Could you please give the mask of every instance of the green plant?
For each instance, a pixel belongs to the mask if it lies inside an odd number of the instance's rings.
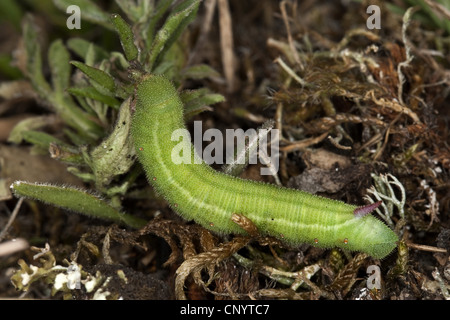
[[[38,31],[33,16],[26,15],[23,22],[23,37],[25,42],[26,62],[25,73],[42,102],[51,108],[64,122],[63,137],[58,137],[42,131],[46,121],[38,122],[36,118],[27,119],[17,125],[10,136],[10,142],[18,143],[25,141],[33,144],[35,150],[49,153],[52,157],[69,164],[68,170],[88,184],[93,191],[83,190],[69,186],[50,185],[46,183],[16,182],[10,186],[15,196],[35,199],[73,211],[135,227],[142,226],[145,222],[123,213],[121,202],[142,170],[135,163],[134,147],[129,134],[133,92],[135,79],[144,73],[163,74],[178,84],[189,77],[199,79],[217,75],[216,71],[205,65],[185,66],[186,60],[180,49],[180,37],[188,25],[195,17],[201,0],[187,0],[174,5],[172,0],[164,0],[157,2],[116,0],[116,4],[124,11],[125,18],[116,13],[109,15],[89,0],[66,1],[54,0],[56,6],[64,11],[69,5],[79,5],[82,17],[92,23],[117,32],[123,52],[109,52],[93,43],[81,38],[71,38],[64,43],[60,38],[50,44],[47,57],[52,81],[47,81],[44,71],[44,62]],[[183,93],[187,117],[202,112],[210,105],[223,100],[223,96],[215,94],[204,88]],[[71,52],[83,60],[71,61]],[[74,77],[71,65],[76,67]]]

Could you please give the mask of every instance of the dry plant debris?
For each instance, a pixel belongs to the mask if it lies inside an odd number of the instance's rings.
[[[56,83],[35,89],[24,77],[10,81],[2,67],[0,90],[0,213],[2,270],[0,283],[7,283],[1,297],[88,299],[450,299],[450,131],[450,46],[449,9],[442,4],[428,0],[413,9],[410,4],[418,1],[377,2],[382,11],[382,29],[368,30],[365,25],[368,1],[350,2],[204,0],[196,18],[168,56],[175,57],[174,70],[180,65],[193,66],[199,62],[212,68],[173,72],[189,88],[206,87],[225,96],[225,102],[210,92],[197,91],[221,104],[213,109],[192,94],[190,116],[207,120],[210,127],[256,127],[272,119],[281,133],[280,180],[283,184],[359,204],[366,195],[389,201],[380,214],[401,237],[397,251],[381,262],[361,254],[309,247],[289,248],[273,239],[260,237],[250,220],[236,214],[235,221],[249,232],[249,237],[234,237],[215,234],[175,217],[167,205],[138,178],[141,172],[130,165],[121,172],[128,176],[112,189],[104,180],[96,183],[121,206],[150,220],[139,230],[125,229],[61,212],[32,201],[16,204],[7,191],[12,180],[29,178],[45,173],[46,181],[96,186],[94,178],[83,170],[62,171],[47,154],[50,146],[54,157],[74,156],[70,161],[78,161],[87,153],[75,153],[61,145],[34,145],[38,134],[22,132],[40,130],[60,138],[77,138],[55,110],[54,101],[43,99],[42,91],[55,99],[66,96]],[[119,97],[111,95],[97,84],[97,98],[112,107],[106,108],[96,100],[76,99],[96,120],[88,123],[92,131],[85,141],[91,141],[104,136],[106,128],[116,121]],[[33,4],[35,18],[26,15],[23,26],[39,25],[39,46],[5,36],[3,48],[16,49],[15,64],[27,76],[26,47],[32,45],[37,54],[44,54],[49,46],[46,31],[54,27]],[[115,55],[100,66],[107,44],[99,42],[88,48],[85,42],[78,40],[68,43],[76,54],[84,53],[88,63],[116,73],[122,84],[128,84],[119,65],[127,63],[123,55]],[[381,285],[379,289],[368,289],[366,269],[372,265],[381,267]],[[110,26],[101,13],[87,17],[103,27]],[[89,79],[78,70],[70,79],[87,83]],[[252,178],[257,168],[249,166],[242,175]],[[43,78],[50,78],[54,69],[45,64]],[[20,249],[10,249],[11,240],[20,239]],[[51,48],[56,52],[63,44],[56,41]],[[142,21],[136,20],[136,30],[143,30]],[[145,42],[145,34],[138,34],[138,42]],[[108,183],[123,177],[107,176]],[[29,156],[29,143],[37,155]],[[195,73],[197,78],[185,80]]]

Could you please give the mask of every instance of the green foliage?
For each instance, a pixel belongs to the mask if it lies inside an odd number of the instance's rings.
[[[7,19],[13,24],[15,28],[20,29],[20,21],[22,17],[23,13],[22,10],[18,4],[13,0],[2,0],[4,1],[0,1],[0,19]]]
[[[130,137],[129,132],[131,123],[130,119],[131,115],[131,109],[130,105],[131,99],[127,99],[122,105],[120,109],[116,125],[110,135],[102,143],[92,150],[90,156],[91,166],[96,179],[96,186],[98,190],[104,190],[104,188],[110,184],[114,177],[127,173],[133,164],[135,155],[134,146],[130,141]]]
[[[217,103],[224,101],[224,97],[222,95],[213,93],[207,88],[200,89],[191,91],[185,91],[180,97],[184,105],[185,109],[185,118],[189,118],[197,114],[210,109],[208,106]]]
[[[112,25],[110,23],[109,19],[109,15],[96,5],[93,1],[89,0],[53,0],[55,6],[59,8],[61,11],[65,12],[67,8],[72,5],[77,5],[82,13],[82,18],[90,22],[100,25],[105,28],[112,29]]]
[[[87,142],[92,142],[104,135],[104,131],[100,125],[75,104],[73,99],[65,90],[69,83],[70,74],[69,53],[60,40],[55,40],[50,46],[48,54],[48,59],[52,77],[52,87],[47,81],[43,72],[43,61],[41,51],[41,45],[35,40],[39,39],[38,29],[31,15],[27,15],[24,20],[23,25],[23,35],[25,43],[27,61],[26,62],[27,75],[34,88],[42,99],[47,102],[64,121],[64,122],[78,133],[82,141]]]
[[[413,7],[420,8],[418,12],[414,14],[414,18],[420,20],[424,25],[434,29],[443,29],[448,34],[450,34],[450,20],[446,19],[445,16],[438,15],[435,13],[444,10],[450,10],[450,0],[437,0],[433,1],[433,8],[427,1],[421,0],[404,0],[405,4],[409,7]],[[395,4],[387,3],[386,5],[390,11],[400,14],[404,14],[405,10]]]
[[[146,60],[149,68],[154,70],[157,61],[162,59],[162,58],[174,42],[185,28],[195,17],[200,0],[189,0],[184,2],[183,2],[174,9],[172,14],[168,17],[163,26],[156,34],[155,39],[152,44],[149,56]]]
[[[35,199],[63,208],[77,212],[80,212],[92,217],[101,218],[136,228],[145,226],[145,221],[130,215],[121,213],[120,211],[98,197],[92,194],[87,191],[69,187],[61,187],[53,185],[39,184],[27,183],[29,182],[16,181],[11,187],[17,197],[25,197]]]
[[[34,146],[33,150],[40,152],[49,152],[52,157],[68,164],[68,171],[80,178],[94,189],[95,196],[90,192],[65,186],[21,182],[12,184],[12,190],[16,196],[32,198],[70,210],[134,227],[142,226],[143,222],[120,212],[121,202],[141,170],[135,162],[134,148],[129,134],[134,86],[133,80],[145,73],[163,73],[175,82],[180,82],[186,79],[200,79],[217,77],[218,73],[206,65],[184,67],[187,59],[177,43],[189,23],[194,20],[201,0],[187,0],[175,3],[171,0],[152,1],[138,0],[115,0],[116,4],[124,14],[106,12],[91,0],[53,0],[54,5],[65,13],[68,5],[76,5],[80,7],[82,19],[107,30],[116,31],[123,53],[93,43],[78,36],[67,40],[57,39],[51,43],[45,60],[44,44],[40,42],[40,30],[32,15],[25,15],[22,24],[26,61],[25,75],[29,80],[40,99],[62,119],[64,126],[62,135],[55,136],[41,130],[45,129],[46,118],[37,117],[20,122],[13,130],[9,141],[15,143],[28,142]],[[205,89],[191,90],[186,95],[188,116],[207,110],[210,105],[224,100],[223,96],[211,92]],[[50,72],[50,81],[45,71],[47,65]]]
[[[82,72],[86,74],[90,80],[94,81],[99,85],[101,86],[110,93],[112,93],[115,91],[115,87],[114,78],[106,72],[94,67],[92,67],[77,61],[72,61],[71,63],[82,71]]]
[[[115,27],[119,35],[127,60],[130,61],[137,59],[138,55],[138,50],[134,43],[134,37],[131,29],[129,25],[124,21],[122,17],[117,14],[113,14],[111,17],[111,20]]]

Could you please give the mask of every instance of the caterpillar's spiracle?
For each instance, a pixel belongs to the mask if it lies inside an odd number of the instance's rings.
[[[241,179],[216,171],[204,162],[187,164],[183,163],[177,164],[172,161],[172,151],[175,146],[184,143],[188,144],[182,150],[191,150],[192,157],[199,157],[190,141],[171,141],[174,130],[185,128],[183,116],[183,105],[176,89],[168,79],[159,75],[149,75],[139,82],[136,89],[136,102],[131,131],[139,161],[145,170],[148,180],[161,195],[170,203],[173,210],[186,219],[195,221],[208,229],[221,233],[242,234],[246,232],[231,220],[232,213],[244,215],[256,225],[261,234],[274,236],[291,245],[306,243],[324,248],[339,247],[354,251],[364,252],[375,258],[382,258],[388,255],[396,246],[398,239],[395,233],[381,221],[367,213],[377,207],[373,205],[364,209],[339,201],[329,199],[297,190],[280,187],[271,184]]]

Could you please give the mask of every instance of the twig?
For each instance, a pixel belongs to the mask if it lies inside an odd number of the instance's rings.
[[[411,7],[406,12],[403,17],[402,34],[402,40],[406,49],[406,60],[398,64],[397,69],[398,76],[399,80],[398,91],[398,99],[401,105],[404,105],[403,96],[402,98],[403,92],[403,84],[406,82],[405,77],[402,71],[402,67],[408,67],[413,59],[415,57],[411,53],[411,45],[407,38],[407,29],[410,23],[412,15],[417,8]]]
[[[407,246],[414,249],[424,251],[440,253],[448,253],[447,249],[435,247],[426,245],[411,243],[412,242],[407,242]]]
[[[19,238],[21,239],[16,239],[8,241],[5,242],[0,244],[0,257],[4,256],[20,251],[24,250],[28,248],[28,242],[24,239]]]
[[[320,142],[327,137],[329,133],[328,132],[324,132],[324,133],[317,137],[312,138],[308,138],[294,143],[290,145],[282,147],[279,149],[283,152],[290,152],[298,150],[304,149],[312,145],[316,144]]]
[[[194,48],[191,52],[189,57],[187,65],[191,65],[195,64],[199,53],[204,45],[207,41],[208,36],[211,29],[213,19],[217,0],[206,0],[204,3],[205,12],[205,16],[203,20],[201,29],[200,30],[200,34]]]
[[[17,203],[7,223],[3,229],[0,234],[0,241],[2,241],[6,235],[9,229],[16,217],[18,213],[23,202],[24,198],[20,198]]]
[[[443,5],[434,1],[428,0],[424,0],[433,10],[436,14],[441,14],[447,18],[448,19],[450,19],[450,10],[449,10]]]
[[[232,23],[229,6],[228,4],[228,0],[218,0],[219,15],[220,33],[221,50],[222,54],[222,60],[224,71],[225,77],[227,81],[228,87],[228,92],[233,92],[235,85],[235,59],[233,51],[233,42]]]
[[[281,57],[277,57],[274,62],[278,63],[282,68],[284,70],[294,79],[300,84],[303,86],[307,86],[308,84],[301,78],[285,63]]]
[[[374,161],[378,159],[381,155],[387,145],[389,139],[390,133],[390,131],[394,124],[401,118],[402,114],[401,113],[396,116],[396,117],[388,126],[386,129],[385,134],[384,141],[382,145],[377,151],[373,158]]]
[[[280,4],[280,11],[281,11],[286,30],[288,39],[288,43],[293,57],[296,63],[300,68],[302,70],[304,70],[304,66],[301,61],[299,57],[299,55],[295,47],[290,28],[289,21],[286,10],[286,5],[287,1],[282,1]]]
[[[340,132],[337,137],[333,138],[332,136],[328,136],[328,139],[331,144],[337,148],[343,150],[350,150],[353,148],[350,146],[344,146],[339,143],[343,136]]]

